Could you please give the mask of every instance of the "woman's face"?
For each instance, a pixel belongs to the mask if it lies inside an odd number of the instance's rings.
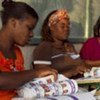
[[[28,42],[33,35],[33,30],[36,25],[37,21],[36,19],[30,16],[29,17],[23,20],[18,20],[17,19],[16,24],[13,34],[14,32],[14,42],[19,45],[22,46],[23,46],[28,43]]]
[[[70,21],[69,23],[69,18],[65,19],[63,19],[57,22],[56,24],[52,25],[50,29],[51,29],[51,34],[54,40],[57,39],[58,40],[62,40],[60,41],[67,39],[69,35],[69,27]]]

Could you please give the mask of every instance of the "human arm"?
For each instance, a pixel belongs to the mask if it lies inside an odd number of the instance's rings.
[[[85,62],[86,64],[91,66],[92,67],[100,67],[100,60],[85,60]]]
[[[56,77],[58,76],[56,75],[57,73],[49,69],[50,70],[46,69],[37,69],[35,70],[29,70],[18,72],[0,72],[0,88],[1,90],[16,89],[21,86],[28,82],[29,81],[35,78],[40,77],[44,77],[48,75],[52,75],[51,74],[55,76]]]
[[[65,70],[64,70],[61,72],[59,72],[67,77],[69,77],[69,78],[80,74],[81,75],[85,74],[83,73],[91,70],[89,69],[91,68],[84,66],[84,64],[80,64],[82,65],[74,65],[70,67],[72,68]]]
[[[73,68],[73,71],[77,69],[76,73],[75,71],[76,74],[81,73],[85,70],[85,66],[84,69],[80,66],[82,66],[81,63],[81,59],[79,57],[76,59],[71,58],[71,56],[69,55],[75,54],[77,54],[72,51],[72,54],[71,52],[69,53],[66,52],[61,54],[61,53],[56,54],[56,52],[54,56],[53,57],[51,53],[52,51],[52,50],[50,46],[46,44],[44,45],[42,44],[40,45],[34,50],[33,56],[34,60],[33,58],[34,67],[36,68],[40,68],[39,69],[44,67],[47,68],[52,68],[57,70],[59,74],[60,73],[66,73],[67,78],[68,77],[70,73],[70,77],[73,73],[71,73],[71,72]],[[80,67],[80,71],[79,69]]]
[[[43,64],[36,64],[35,66],[35,70],[41,69],[45,71],[45,70],[48,70],[52,72],[47,75],[51,75],[51,73],[54,77],[55,82],[56,81],[58,77],[57,78],[58,71],[57,70],[52,68],[51,66]],[[47,76],[46,74],[45,76]],[[47,72],[45,72],[45,73],[46,73]]]
[[[80,58],[80,55],[77,52],[72,44],[69,44],[68,46],[65,45],[66,46],[66,50],[68,52],[68,54],[71,54],[65,57],[65,60],[67,62],[67,64],[69,64],[70,66],[69,66],[70,67],[70,70],[66,70],[63,73],[66,76],[74,76],[78,74],[83,74],[84,72],[89,71],[91,69],[90,65],[88,65]],[[77,58],[74,58],[76,56]],[[72,55],[72,58],[71,55]],[[69,52],[70,52],[70,53]]]

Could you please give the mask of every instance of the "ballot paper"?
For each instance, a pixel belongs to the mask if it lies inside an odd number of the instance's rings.
[[[85,79],[87,77],[100,77],[100,67],[93,67],[89,72],[85,72],[84,75]]]
[[[62,96],[52,97],[48,97],[46,98],[47,97],[43,98],[38,98],[35,100],[96,100],[94,96],[92,95],[90,94],[92,93],[87,92],[85,93],[81,93],[71,94],[66,96]]]
[[[11,100],[95,100],[97,99],[92,95],[91,93],[87,92],[85,93],[80,93],[72,94],[64,96],[48,97],[34,98],[31,99],[29,98],[16,97]],[[100,100],[100,99],[98,99],[96,100],[99,100]]]
[[[19,97],[28,98],[32,98],[37,97],[35,98],[48,97],[59,96],[63,95],[67,95],[75,93],[78,91],[78,86],[76,81],[72,79],[69,79],[64,76],[60,74],[58,75],[58,79],[55,83],[54,81],[54,77],[52,76],[53,75],[42,78],[37,78],[29,82],[20,88],[17,92],[19,96]]]

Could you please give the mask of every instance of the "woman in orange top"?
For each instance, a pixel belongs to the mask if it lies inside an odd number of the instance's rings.
[[[27,82],[34,78],[39,77],[41,77],[52,74],[53,74],[56,80],[57,76],[57,71],[54,70],[49,68],[50,69],[42,69],[32,70],[22,71],[24,70],[23,63],[23,58],[20,50],[16,45],[24,46],[33,34],[32,30],[33,30],[36,25],[36,24],[38,20],[38,16],[34,9],[25,3],[23,2],[15,2],[11,0],[4,0],[2,3],[3,10],[1,12],[2,27],[0,31],[0,100],[9,100],[16,95],[16,93],[15,89],[16,89]]]

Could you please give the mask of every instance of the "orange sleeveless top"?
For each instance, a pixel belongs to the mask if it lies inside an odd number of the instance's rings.
[[[3,56],[2,52],[0,52],[0,71],[3,72],[7,72],[20,71],[24,70],[24,66],[23,68],[24,64],[23,66],[24,62],[21,51],[20,50],[18,47],[16,47],[14,48],[17,59],[16,60],[12,59],[8,59]],[[0,100],[10,100],[16,95],[16,91],[14,90],[0,90]]]

